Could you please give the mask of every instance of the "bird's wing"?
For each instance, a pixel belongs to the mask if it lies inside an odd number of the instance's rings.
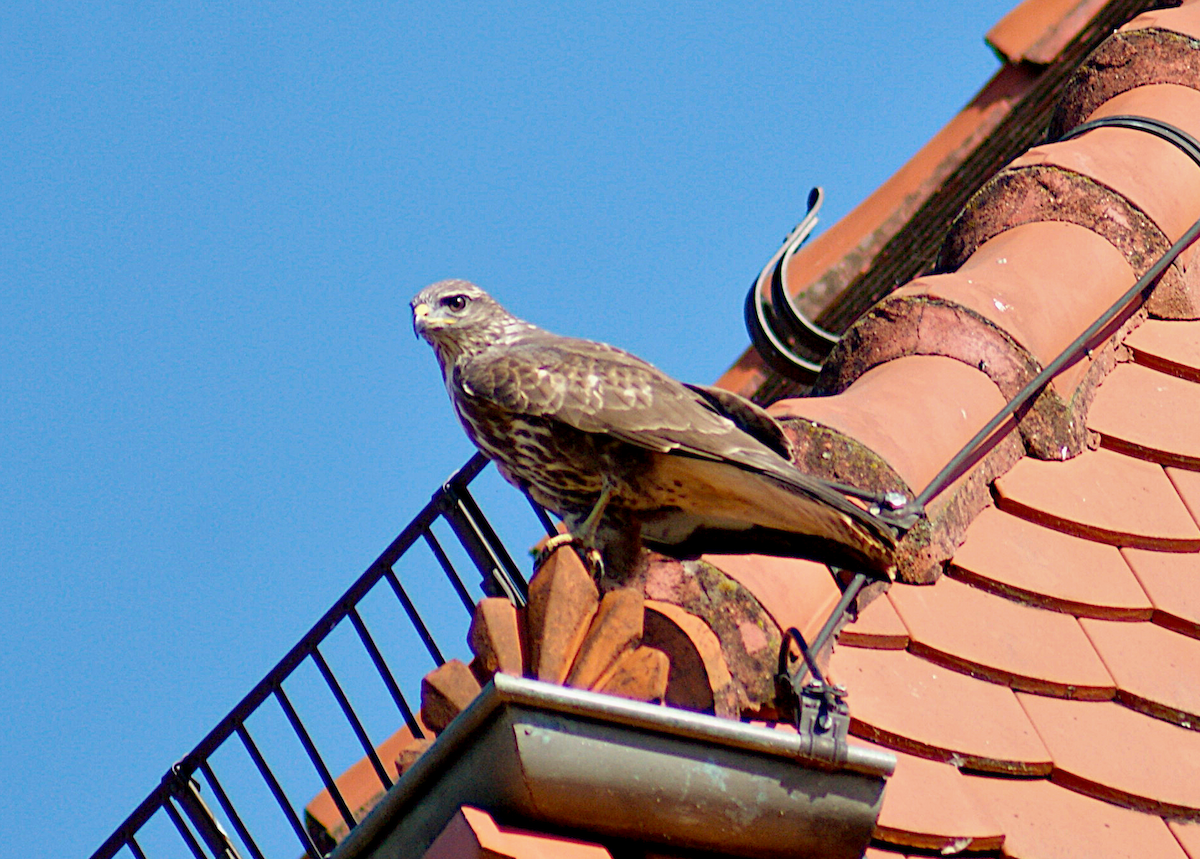
[[[603,434],[662,454],[675,452],[717,460],[736,459],[744,446],[747,453],[765,446],[742,433],[732,419],[720,414],[710,401],[635,356],[609,345],[537,332],[540,336],[523,338],[520,342],[499,345],[461,364],[455,376],[463,394],[484,400],[515,414],[554,419],[584,432]]]

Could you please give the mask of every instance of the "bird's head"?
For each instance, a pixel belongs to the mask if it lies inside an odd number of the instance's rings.
[[[425,287],[411,300],[414,332],[429,342],[443,360],[484,348],[502,337],[511,324],[518,321],[484,291],[474,284],[464,280],[444,280]]]

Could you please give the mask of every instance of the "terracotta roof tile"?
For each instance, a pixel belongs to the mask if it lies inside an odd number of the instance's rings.
[[[1195,333],[1195,327],[1187,322],[1168,320],[1149,320],[1130,334],[1124,344],[1130,348],[1136,363],[1200,383],[1200,340]]]
[[[1150,600],[1117,548],[1065,534],[1016,517],[992,507],[985,510],[970,526],[966,541],[954,558],[948,574],[980,587],[1033,604],[1081,616],[1131,620],[1148,620],[1152,612]]]
[[[1077,701],[1018,693],[1017,697],[1053,756],[1053,780],[1082,793],[1159,814],[1194,815],[1200,808],[1200,733],[1139,713],[1118,703]]]
[[[1123,554],[1148,595],[1154,607],[1154,622],[1193,637],[1200,637],[1200,573],[1200,554],[1167,553],[1133,549],[1122,549]]]
[[[1177,8],[1159,9],[1142,13],[1120,28],[1121,33],[1143,28],[1160,28],[1186,34],[1200,40],[1200,7],[1196,3],[1188,2]]]
[[[1095,14],[1106,0],[1026,0],[1010,12],[987,33],[987,40],[997,52],[1012,62],[1021,61],[1043,64],[1052,61],[1061,50]]]
[[[943,580],[936,587],[895,585],[888,594],[911,635],[909,651],[939,664],[1018,689],[1061,696],[1103,700],[1113,697],[1116,686],[1074,616],[1023,605],[952,580]]]
[[[1086,797],[1042,779],[1024,780],[966,776],[964,780],[969,791],[1000,824],[1005,834],[1004,855],[1026,859],[1063,859],[1086,856],[1092,859],[1184,859],[1184,854],[1161,818],[1126,809]]]
[[[1088,416],[1088,427],[1101,434],[1104,447],[1163,464],[1200,468],[1200,384],[1182,379],[1134,364],[1123,364],[1114,369],[1100,387]]]
[[[1195,521],[1200,522],[1200,472],[1169,467],[1165,469],[1168,477],[1178,492],[1188,510]]]
[[[1050,770],[1049,754],[1009,689],[937,666],[903,651],[838,648],[833,655],[829,672],[848,689],[853,734],[885,745],[932,759],[959,762],[972,769],[1023,774],[1044,774]]]
[[[1177,239],[1199,215],[1195,201],[1200,200],[1200,170],[1188,156],[1173,144],[1141,131],[1116,128],[1099,128],[1072,140],[1035,147],[1011,163],[1010,168],[1049,166],[1085,176],[1123,196],[1149,217],[1171,241]]]
[[[464,805],[423,855],[421,859],[611,859],[611,854],[603,847],[595,843],[498,825],[486,811]]]
[[[995,482],[999,508],[1067,533],[1111,544],[1176,551],[1195,551],[1200,548],[1200,531],[1160,466],[1105,450],[1096,450],[1062,463],[1033,460],[1027,457]]]
[[[884,649],[904,650],[909,642],[908,632],[892,604],[885,594],[874,600],[861,611],[856,620],[848,624],[839,632],[837,640],[842,645]]]
[[[967,789],[965,777],[952,765],[896,752],[897,764],[894,774],[889,778],[874,838],[902,848],[918,848],[928,850],[984,850],[998,848],[1003,838],[1003,832],[990,815],[981,809]]]
[[[701,558],[716,567],[752,592],[782,631],[795,626],[809,641],[813,638],[840,598],[841,592],[826,565],[806,560],[758,555],[706,555]]]
[[[1085,328],[1127,290],[1135,278],[1123,254],[1091,230],[1073,223],[1038,221],[1017,226],[983,242],[954,273],[920,278],[897,290],[893,295],[924,294],[954,301],[983,316],[1023,345],[1045,367]],[[1078,383],[1078,371],[1070,382],[1061,385],[1068,392]],[[1047,280],[1056,284],[1056,290],[1045,290]]]
[[[1200,641],[1151,623],[1123,623],[1087,619],[1081,622],[1085,631],[1117,682],[1120,700],[1133,708],[1187,727],[1200,729]]]
[[[1173,819],[1166,822],[1168,827],[1190,859],[1200,859],[1200,822]]]
[[[992,382],[977,370],[949,357],[913,356],[890,361],[864,373],[844,392],[835,396],[783,400],[769,409],[776,418],[798,417],[814,420],[857,439],[886,460],[914,491],[920,491],[951,457],[1006,403]],[[956,392],[952,401],[944,395],[949,390]]]

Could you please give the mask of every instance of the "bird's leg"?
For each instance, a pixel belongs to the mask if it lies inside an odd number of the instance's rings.
[[[604,576],[603,563],[600,552],[595,545],[596,535],[604,512],[615,492],[615,487],[606,478],[602,490],[592,509],[579,527],[566,534],[560,534],[548,539],[539,555],[537,561],[539,566],[556,550],[564,545],[577,544],[582,548],[583,558],[598,578]]]

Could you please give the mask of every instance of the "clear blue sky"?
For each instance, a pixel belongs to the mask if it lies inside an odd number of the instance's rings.
[[[740,309],[747,285],[800,215],[811,184],[827,188],[826,225],[858,203],[952,116],[999,66],[981,39],[1014,0],[881,2],[516,4],[502,10],[471,3],[73,4],[11,0],[0,8],[0,561],[5,598],[0,603],[0,811],[6,824],[0,856],[86,856],[373,559],[471,449],[450,414],[431,353],[411,335],[406,301],[425,283],[450,276],[473,278],[519,314],[555,331],[616,342],[689,381],[712,382],[747,345]]]

